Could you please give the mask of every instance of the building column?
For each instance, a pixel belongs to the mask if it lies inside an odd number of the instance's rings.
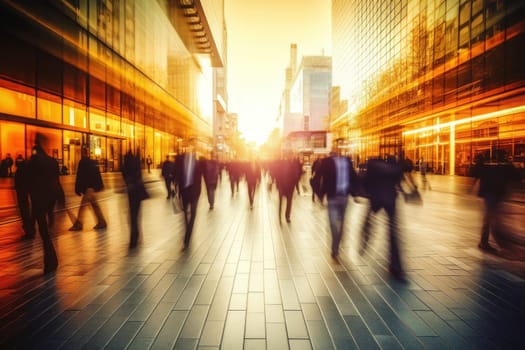
[[[455,126],[453,123],[450,127],[449,148],[449,175],[455,175]]]

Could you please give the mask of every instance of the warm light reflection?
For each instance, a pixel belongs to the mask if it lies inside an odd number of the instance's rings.
[[[525,105],[507,109],[488,113],[476,116],[465,118],[458,120],[453,121],[420,128],[412,130],[404,131],[403,134],[405,136],[428,131],[435,131],[439,133],[440,129],[463,124],[494,118],[505,116],[518,113],[525,111]]]

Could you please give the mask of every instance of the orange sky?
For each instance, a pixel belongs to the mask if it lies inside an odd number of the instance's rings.
[[[262,144],[274,127],[284,83],[285,69],[289,65],[290,43],[298,43],[298,62],[305,55],[320,55],[324,51],[325,55],[331,55],[331,17],[331,0],[225,0],[225,12],[228,35],[228,78],[229,112],[239,114],[239,129],[246,140]]]

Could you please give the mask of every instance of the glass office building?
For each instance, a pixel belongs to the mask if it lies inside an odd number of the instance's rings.
[[[523,166],[525,150],[525,2],[510,0],[396,0],[388,1],[332,0],[333,84],[340,87],[341,104],[349,106],[343,112],[331,114],[331,125],[335,138],[347,140],[351,153],[362,161],[371,156],[403,153],[413,160],[426,159],[435,173],[468,175],[475,159],[480,155],[490,158],[500,149]]]
[[[205,150],[210,146],[212,133],[212,68],[222,66],[222,37],[216,42],[211,33],[223,33],[222,28],[211,28],[206,16],[213,17],[212,26],[224,24],[223,1],[215,1],[206,9],[201,1],[97,0],[55,0],[51,1],[0,1],[2,53],[0,57],[0,152],[3,159],[8,152],[14,157],[19,154],[28,157],[37,132],[47,135],[46,151],[74,173],[80,157],[80,147],[88,146],[92,157],[98,159],[102,171],[120,171],[122,155],[130,149],[140,149],[142,157],[151,156],[157,166],[166,155],[179,152],[189,145]],[[209,100],[200,97],[209,95]]]

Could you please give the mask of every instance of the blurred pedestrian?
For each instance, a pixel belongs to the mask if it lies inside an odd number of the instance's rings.
[[[474,175],[479,182],[478,195],[483,198],[484,204],[484,210],[480,241],[478,246],[481,250],[493,253],[498,251],[488,242],[490,233],[501,248],[510,248],[505,232],[502,231],[501,218],[502,220],[502,205],[508,195],[512,182],[520,182],[520,175],[510,162],[506,161],[505,156],[503,151],[498,151],[492,162],[486,162],[478,157]]]
[[[248,195],[249,199],[250,209],[253,209],[254,198],[256,189],[261,177],[261,170],[259,164],[253,157],[250,161],[243,164],[244,172],[247,185]]]
[[[142,200],[149,198],[149,196],[146,190],[142,177],[140,154],[138,148],[135,156],[130,149],[124,157],[124,163],[122,169],[122,174],[127,187],[130,223],[130,239],[129,248],[132,249],[137,247],[140,233],[139,232],[139,214]]]
[[[219,181],[219,175],[221,170],[219,162],[215,158],[216,155],[212,154],[211,159],[204,161],[204,179],[206,187],[207,192],[207,196],[210,210],[214,209],[215,195],[217,185]]]
[[[188,248],[193,229],[197,211],[197,206],[201,191],[201,187],[203,167],[202,162],[197,160],[194,153],[185,153],[179,158],[180,164],[180,170],[179,188],[182,200],[185,223],[184,250]]]
[[[90,204],[93,210],[97,223],[93,228],[96,229],[105,229],[107,224],[101,209],[97,202],[96,193],[102,190],[104,187],[101,175],[96,161],[89,158],[89,147],[82,147],[82,156],[79,162],[76,176],[75,187],[75,192],[78,196],[82,196],[76,220],[72,227],[68,230],[73,231],[80,231],[83,227],[82,220],[82,215],[87,205]]]
[[[14,163],[14,162],[12,158],[10,153],[7,153],[6,158],[7,176],[9,177],[13,176],[12,168]]]
[[[310,184],[312,191],[312,202],[315,202],[315,198],[316,196],[319,192],[319,184],[314,181],[315,176],[318,170],[321,163],[322,158],[317,158],[312,164],[311,169]]]
[[[242,175],[241,163],[237,161],[230,161],[227,165],[227,169],[230,181],[231,193],[232,198],[237,191],[238,194],[240,179]]]
[[[151,172],[151,166],[153,163],[152,159],[150,155],[148,155],[146,159],[147,170],[150,175]]]
[[[167,195],[166,199],[170,199],[170,198],[175,196],[174,185],[174,178],[175,174],[174,163],[171,161],[169,156],[166,156],[166,158],[162,165],[161,171],[161,175],[164,179]]]
[[[59,166],[56,160],[46,154],[41,144],[45,140],[44,136],[37,134],[37,143],[32,149],[32,154],[31,159],[28,164],[28,173],[29,187],[32,209],[32,213],[38,225],[38,228],[42,241],[44,253],[44,274],[52,273],[58,268],[58,258],[51,238],[49,232],[47,217],[48,212],[52,211],[57,201],[64,202],[63,191],[59,179]]]
[[[20,153],[15,160],[16,171],[14,178],[15,189],[17,197],[17,204],[19,209],[24,235],[22,236],[22,240],[33,239],[35,236],[35,221],[31,212],[30,199],[30,182],[27,163]]]
[[[323,159],[315,176],[314,181],[320,184],[320,189],[321,198],[327,195],[329,221],[332,238],[331,254],[333,258],[337,258],[339,254],[339,247],[343,233],[345,219],[345,215],[348,203],[348,196],[353,193],[357,180],[357,176],[350,158],[337,155],[334,151],[328,157]]]
[[[419,169],[421,177],[421,185],[423,190],[426,190],[427,188],[431,191],[431,187],[430,182],[429,184],[426,174],[427,176],[428,165],[427,161],[422,158],[421,158],[419,162]]]
[[[396,278],[402,280],[406,277],[402,265],[399,250],[397,216],[396,208],[397,194],[401,187],[400,184],[403,178],[403,168],[398,164],[393,156],[389,156],[386,161],[380,158],[373,158],[368,160],[367,169],[363,181],[364,188],[369,198],[369,207],[364,222],[362,233],[362,241],[360,249],[361,255],[366,248],[371,234],[371,223],[372,215],[384,209],[388,217],[389,251],[389,272]]]
[[[295,188],[297,192],[297,195],[300,195],[300,183],[303,172],[303,165],[299,159],[300,158],[295,158],[291,161],[294,167],[292,174],[297,177],[297,181],[295,185]]]
[[[301,175],[294,161],[282,159],[275,162],[275,167],[274,171],[275,181],[279,197],[279,222],[281,222],[282,208],[283,198],[286,198],[285,219],[289,224],[291,221],[291,213],[294,190],[296,187]]]

